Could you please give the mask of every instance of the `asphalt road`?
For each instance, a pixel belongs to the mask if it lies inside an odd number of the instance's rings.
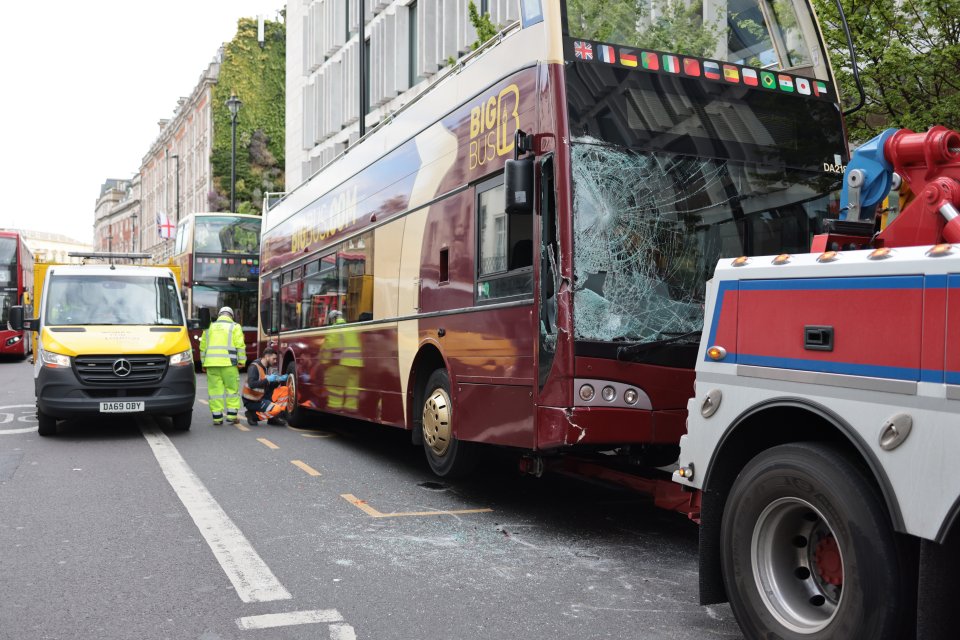
[[[262,425],[245,431],[232,426],[213,427],[206,404],[195,404],[193,428],[184,434],[148,417],[62,422],[57,438],[40,438],[35,430],[31,364],[6,361],[0,364],[0,640],[99,638],[296,639],[486,640],[495,638],[692,640],[741,638],[728,606],[701,607],[697,604],[696,527],[680,516],[660,512],[635,495],[561,477],[523,478],[502,463],[490,463],[468,481],[438,482],[403,433],[322,418],[311,432]]]

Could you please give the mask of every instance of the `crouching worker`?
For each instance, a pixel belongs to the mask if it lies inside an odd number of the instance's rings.
[[[288,376],[268,373],[272,367],[276,366],[278,358],[276,351],[271,347],[266,347],[260,358],[252,363],[247,372],[247,379],[242,391],[243,402],[246,409],[245,414],[249,425],[256,425],[262,419],[273,425],[284,425],[285,423],[280,415],[286,408],[288,396],[288,387],[284,384]]]

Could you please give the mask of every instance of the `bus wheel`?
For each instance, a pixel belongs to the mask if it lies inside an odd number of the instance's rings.
[[[860,471],[841,453],[832,447],[811,443],[799,443],[773,447],[752,459],[736,479],[723,512],[721,538],[723,576],[733,612],[747,638],[878,640],[891,640],[900,637],[898,627],[899,611],[910,609],[896,543],[882,499]]]
[[[38,432],[40,436],[54,436],[57,432],[57,419],[54,417],[41,412],[38,407],[37,411],[38,425]]]
[[[476,465],[476,452],[474,444],[458,440],[453,434],[453,410],[450,392],[449,376],[446,369],[438,369],[431,374],[424,390],[422,413],[422,441],[428,462],[433,472],[438,476],[450,478],[462,477],[472,471]]]
[[[287,403],[287,407],[284,412],[284,418],[289,425],[295,427],[304,427],[306,422],[305,410],[299,404],[300,400],[298,397],[298,384],[295,364],[291,361],[287,367],[286,372],[287,376],[287,384],[289,392]]]

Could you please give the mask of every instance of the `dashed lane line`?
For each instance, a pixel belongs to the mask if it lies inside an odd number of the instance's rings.
[[[472,514],[493,512],[491,508],[452,510],[382,513],[364,501],[351,494],[340,494],[346,500],[371,517],[376,518],[428,516]]]
[[[272,442],[266,438],[261,437],[256,439],[264,445],[273,450],[279,449],[280,447]]]
[[[331,432],[314,430],[302,429],[287,425],[287,429],[299,433],[305,437],[320,438],[328,438],[333,437],[337,434]]]
[[[289,599],[293,596],[279,581],[242,533],[212,496],[167,436],[154,425],[141,424],[140,428],[169,483],[185,507],[243,602],[263,602]]]
[[[209,406],[209,401],[202,399],[198,399],[198,401],[204,404]]]
[[[308,474],[308,475],[316,477],[321,475],[321,473],[313,468],[309,465],[300,460],[292,460],[291,463],[299,468]]]
[[[233,425],[238,429],[239,431],[247,432],[251,430],[246,426],[238,422]]]

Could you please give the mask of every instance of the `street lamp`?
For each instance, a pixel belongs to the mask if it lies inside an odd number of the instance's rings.
[[[137,247],[137,238],[139,231],[137,224],[138,218],[138,214],[134,211],[131,216],[132,220],[132,226],[131,235],[132,247],[131,251],[136,253]]]
[[[231,176],[230,199],[230,211],[235,213],[236,209],[235,189],[236,183],[236,132],[238,113],[242,103],[233,92],[233,95],[225,102],[231,113],[232,142],[231,153]]]

